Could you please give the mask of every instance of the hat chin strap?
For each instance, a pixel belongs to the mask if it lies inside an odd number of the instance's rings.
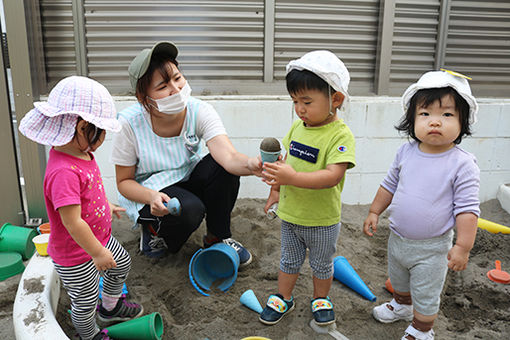
[[[336,108],[334,108],[332,107],[331,92],[331,87],[328,83],[328,90],[329,106],[329,115],[333,116],[334,115],[336,114]],[[335,110],[333,113],[333,109]]]

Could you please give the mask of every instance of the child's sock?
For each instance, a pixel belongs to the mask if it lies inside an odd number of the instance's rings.
[[[119,300],[120,296],[111,296],[103,292],[102,295],[102,304],[103,308],[109,311],[113,310],[117,304],[118,300]]]

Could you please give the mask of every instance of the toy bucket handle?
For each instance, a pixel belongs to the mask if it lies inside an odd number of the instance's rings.
[[[195,289],[200,293],[205,296],[209,296],[209,294],[208,294],[201,289],[200,288],[193,278],[192,269],[195,258],[203,249],[199,249],[193,256],[190,261],[189,268],[189,277],[192,284]]]

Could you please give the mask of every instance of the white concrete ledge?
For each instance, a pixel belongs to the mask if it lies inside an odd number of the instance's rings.
[[[22,275],[18,288],[13,309],[13,320],[15,336],[17,340],[49,339],[56,340],[70,340],[63,331],[57,321],[55,315],[57,309],[60,292],[60,280],[55,270],[52,262],[49,256],[41,256],[35,253],[28,263],[25,270]]]
[[[499,201],[503,209],[510,214],[510,184],[501,184],[498,189],[497,198]]]

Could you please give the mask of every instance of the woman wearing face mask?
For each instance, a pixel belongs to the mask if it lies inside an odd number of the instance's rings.
[[[115,165],[120,205],[126,208],[127,215],[136,223],[141,224],[140,250],[149,257],[161,257],[167,250],[176,253],[206,217],[207,234],[203,238],[204,248],[222,241],[238,251],[241,265],[251,263],[251,253],[238,242],[231,238],[230,215],[237,197],[239,186],[239,176],[256,174],[260,176],[261,164],[257,158],[250,158],[236,151],[229,139],[217,113],[211,105],[190,96],[191,88],[180,71],[176,59],[178,51],[175,45],[169,42],[158,42],[150,49],[143,49],[129,65],[129,76],[138,102],[118,113],[122,131],[116,135],[111,159]],[[180,212],[171,215],[165,205],[174,197],[180,201]],[[210,153],[201,158],[201,140],[205,141]]]

